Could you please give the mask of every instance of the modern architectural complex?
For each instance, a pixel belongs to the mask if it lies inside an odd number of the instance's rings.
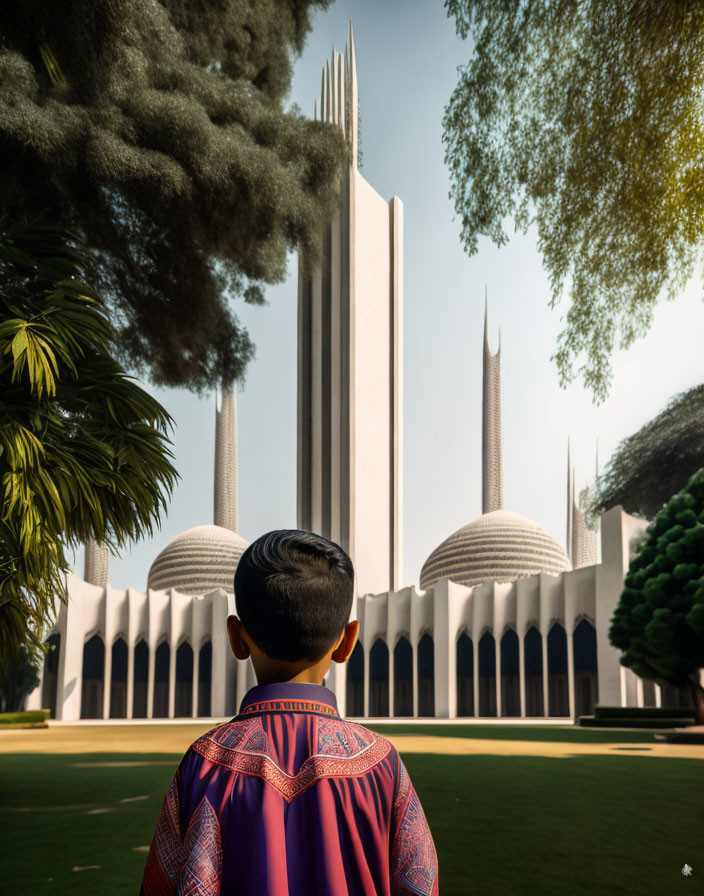
[[[299,274],[298,381],[298,525],[336,540],[350,552],[356,564],[360,639],[347,666],[334,665],[328,684],[336,691],[341,712],[350,716],[482,717],[567,717],[591,713],[596,702],[615,705],[671,705],[681,698],[672,688],[642,681],[619,663],[619,654],[609,643],[608,630],[634,546],[647,524],[613,508],[601,518],[601,563],[597,563],[597,534],[589,529],[575,498],[574,471],[567,453],[567,551],[535,522],[504,508],[500,353],[489,350],[487,313],[484,325],[482,515],[448,536],[427,558],[420,572],[420,587],[399,588],[401,525],[401,369],[402,209],[399,199],[383,200],[357,171],[357,81],[351,28],[346,50],[325,65],[320,116],[342,128],[351,144],[351,164],[341,183],[341,206],[325,233],[323,265],[311,279]],[[85,580],[70,576],[68,605],[61,607],[50,639],[58,648],[47,657],[40,685],[28,699],[28,708],[50,707],[56,719],[233,716],[254,679],[251,663],[233,659],[226,634],[226,617],[234,612],[233,577],[246,543],[237,533],[237,427],[235,394],[226,391],[216,417],[214,524],[191,528],[171,541],[150,566],[146,591],[110,587],[107,551],[96,544],[87,546]]]
[[[344,55],[336,52],[323,69],[320,118],[341,128],[350,143],[350,164],[340,183],[340,208],[325,232],[323,263],[311,280],[299,271],[298,304],[298,526],[321,534],[339,543],[354,559],[360,593],[398,588],[401,562],[401,423],[402,204],[396,196],[387,202],[368,184],[358,169],[358,93],[354,43],[351,25]]]

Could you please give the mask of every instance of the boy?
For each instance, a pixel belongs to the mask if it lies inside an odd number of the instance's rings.
[[[334,694],[321,684],[332,662],[346,662],[358,636],[359,621],[348,621],[352,606],[354,573],[350,559],[338,545],[309,532],[279,529],[252,542],[239,561],[235,577],[236,616],[230,616],[226,623],[233,653],[240,660],[251,656],[258,683],[244,697],[237,717],[200,737],[187,751],[166,794],[141,885],[144,896],[216,896],[411,896],[438,896],[437,858],[431,834],[412,784],[395,748],[383,737],[339,717]]]

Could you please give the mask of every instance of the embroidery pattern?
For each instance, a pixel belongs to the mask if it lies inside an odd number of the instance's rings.
[[[145,893],[162,893],[171,891],[175,893],[181,870],[186,858],[186,851],[179,832],[179,803],[177,779],[174,777],[163,802],[156,830],[147,861],[144,876]]]
[[[417,896],[431,896],[436,876],[437,862],[434,844],[422,808],[415,792],[411,786],[410,779],[402,762],[399,762],[399,778],[398,793],[394,808],[397,817],[410,793],[394,842],[392,852],[392,892]]]
[[[263,701],[249,704],[240,711],[239,715],[243,716],[254,713],[271,712],[291,712],[314,713],[338,717],[338,714],[334,707],[328,704],[298,699],[281,699],[277,700]]]
[[[326,719],[320,719],[318,726],[317,754],[331,756],[351,756],[370,746],[373,741],[373,734],[348,723],[341,723],[340,720],[334,721]]]
[[[340,776],[349,777],[360,776],[384,759],[391,749],[389,742],[338,718],[336,722],[321,720],[318,733],[317,752],[304,761],[296,775],[289,775],[280,768],[271,756],[261,721],[258,717],[228,724],[204,735],[193,744],[193,749],[204,758],[234,771],[261,778],[273,787],[288,803],[321,778]]]
[[[192,817],[187,830],[185,847],[188,855],[180,880],[178,896],[219,896],[222,865],[222,848],[220,827],[216,814],[208,800],[204,796]]]

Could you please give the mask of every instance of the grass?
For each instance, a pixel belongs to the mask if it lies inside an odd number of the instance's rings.
[[[497,740],[591,743],[637,742],[642,743],[655,742],[654,731],[642,729],[616,730],[603,730],[570,726],[490,725],[473,724],[469,725],[405,724],[401,722],[393,725],[376,724],[372,723],[368,727],[384,735],[428,735],[432,736]]]
[[[33,727],[48,727],[46,722],[50,714],[50,710],[36,710],[34,711],[22,711],[16,712],[0,713],[0,727],[3,729]]]
[[[441,896],[507,896],[637,896],[696,891],[704,872],[701,838],[704,822],[701,760],[634,756],[584,756],[562,759],[515,756],[454,756],[409,754],[404,760],[421,799],[439,852]],[[105,754],[0,755],[0,815],[3,892],[114,896],[138,893],[147,852],[134,849],[150,844],[162,799],[180,757],[180,754]],[[428,726],[433,734],[450,734],[456,726]],[[686,862],[694,868],[693,878],[683,878],[680,869]],[[491,726],[491,738],[507,730]],[[119,767],[104,767],[104,762],[119,762]],[[526,740],[534,734],[521,728]]]

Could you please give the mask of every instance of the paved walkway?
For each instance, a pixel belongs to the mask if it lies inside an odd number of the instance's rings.
[[[213,726],[211,721],[201,726],[193,723],[106,725],[52,725],[48,728],[0,731],[0,753],[109,753],[182,754],[199,735]],[[392,735],[387,736],[401,753],[426,753],[456,755],[534,756],[556,758],[567,758],[588,755],[639,756],[704,759],[704,745],[656,743],[589,743],[484,739],[423,735]]]

